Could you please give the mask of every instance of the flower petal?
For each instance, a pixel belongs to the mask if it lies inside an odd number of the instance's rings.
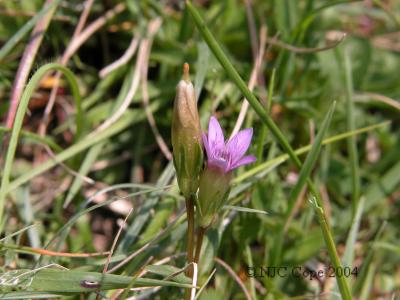
[[[209,149],[213,152],[217,149],[223,149],[224,145],[224,137],[223,132],[219,123],[217,119],[213,116],[212,115],[209,122],[208,133]]]
[[[240,160],[248,149],[249,148],[253,133],[253,129],[252,128],[248,128],[238,132],[231,140],[229,140],[226,146],[227,150],[230,154],[232,159],[231,164],[234,165]]]
[[[221,170],[225,173],[229,171],[229,162],[226,160],[222,158],[218,157],[211,157],[213,158],[208,158],[208,166],[217,168]]]
[[[252,155],[250,155],[242,158],[237,162],[234,164],[230,166],[228,171],[230,171],[241,166],[252,163],[256,161],[256,157]]]
[[[207,135],[204,133],[202,133],[202,139],[204,147],[206,151],[207,157],[208,158],[212,157],[212,155],[209,145]]]

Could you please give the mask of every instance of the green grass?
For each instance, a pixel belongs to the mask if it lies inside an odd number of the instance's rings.
[[[56,61],[69,46],[83,9],[79,1],[54,1],[50,7],[40,0],[19,2],[7,1],[0,4],[0,114],[4,123],[0,127],[1,163],[0,214],[0,299],[107,299],[120,293],[119,300],[135,296],[153,299],[181,299],[193,280],[185,275],[186,227],[185,202],[177,187],[173,164],[165,158],[153,133],[157,132],[172,150],[170,136],[173,102],[183,63],[188,61],[197,96],[202,129],[206,130],[209,117],[215,114],[228,137],[236,122],[244,96],[250,104],[242,127],[253,127],[254,135],[250,153],[257,157],[257,163],[236,170],[228,202],[204,238],[195,299],[296,299],[315,298],[321,294],[328,299],[395,299],[400,289],[399,272],[400,259],[399,228],[400,171],[399,112],[400,87],[397,80],[400,63],[394,32],[398,31],[399,4],[394,1],[375,1],[370,6],[363,1],[327,1],[301,0],[247,1],[229,0],[180,2],[176,5],[166,1],[93,1],[84,29],[117,5],[126,4],[123,9],[90,35],[63,67]],[[30,70],[12,128],[5,127],[14,81],[33,27],[56,6],[55,12]],[[150,125],[143,104],[143,84],[132,90],[143,71],[136,71],[144,62],[150,24],[158,16],[163,21],[152,42],[146,78],[150,110],[156,122]],[[290,47],[267,41],[258,79],[253,92],[246,86],[253,68],[262,26],[267,28],[268,38],[276,38]],[[46,134],[41,136],[38,130],[49,95],[55,70],[61,71],[61,85]],[[352,274],[310,280],[290,272],[295,268],[311,271],[326,271],[329,266],[351,270]],[[103,78],[99,77],[99,70],[121,58],[133,38],[138,38],[138,48],[129,60]],[[285,267],[285,276],[248,277],[248,267]],[[334,31],[347,31],[345,39],[336,45],[329,40]],[[112,118],[123,105],[127,105],[119,119]],[[119,230],[120,234],[112,255],[108,255]],[[110,120],[114,121],[101,131],[95,130]],[[326,48],[322,51],[302,50]],[[132,207],[132,214],[123,222]]]

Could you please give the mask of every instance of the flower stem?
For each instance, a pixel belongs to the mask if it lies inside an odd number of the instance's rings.
[[[187,215],[188,228],[187,233],[187,263],[189,264],[193,262],[194,244],[194,201],[193,196],[190,196],[185,199]],[[189,300],[190,298],[191,290],[186,288],[185,293],[185,300]],[[185,274],[189,277],[193,277],[193,270],[190,266]]]
[[[186,198],[186,202],[187,220],[188,224],[187,239],[187,262],[188,264],[192,262],[193,262],[194,242],[194,201],[193,196],[189,196],[191,197]]]
[[[194,260],[194,261],[198,265],[201,252],[202,245],[203,239],[207,229],[203,227],[199,227],[197,234],[197,239],[196,250]]]

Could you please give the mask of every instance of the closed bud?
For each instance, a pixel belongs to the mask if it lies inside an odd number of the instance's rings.
[[[202,169],[203,161],[203,153],[201,141],[201,130],[195,94],[193,86],[189,78],[189,65],[185,62],[183,70],[183,77],[177,86],[172,121],[172,132],[171,132],[173,151],[173,158],[177,176],[179,188],[184,196],[187,197],[197,192],[199,180],[199,175]]]
[[[228,198],[230,189],[230,182],[232,177],[232,173],[225,173],[222,169],[218,168],[208,165],[201,174],[199,186],[198,204],[199,218],[199,222],[201,227],[206,228],[211,225],[215,217],[220,211],[223,206],[226,202]]]

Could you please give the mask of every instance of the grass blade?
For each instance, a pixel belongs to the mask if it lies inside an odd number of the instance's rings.
[[[52,293],[40,292],[32,292],[34,291],[27,292],[21,291],[23,292],[17,292],[1,293],[1,299],[4,300],[12,300],[33,299],[50,299],[57,298],[63,296],[65,296],[65,294]]]
[[[357,207],[357,209],[348,237],[346,241],[346,248],[345,252],[343,256],[343,264],[350,267],[353,263],[355,250],[355,245],[357,240],[357,236],[359,229],[362,215],[364,208],[365,199],[366,198],[362,197]]]
[[[269,214],[266,211],[244,207],[229,205],[224,205],[223,209],[226,210],[232,210],[240,212],[254,213],[259,214],[265,214],[263,215]]]
[[[0,232],[3,231],[1,227],[6,196],[9,191],[9,182],[11,173],[11,169],[13,164],[19,135],[21,130],[24,117],[27,110],[29,101],[39,82],[46,73],[51,70],[58,70],[64,74],[70,85],[72,94],[73,94],[76,104],[77,113],[76,118],[76,137],[80,136],[82,125],[82,119],[81,101],[77,82],[73,73],[68,69],[58,64],[53,63],[51,64],[47,64],[38,69],[38,70],[29,82],[21,98],[16,115],[14,126],[12,130],[9,145],[6,156],[2,180],[0,190]]]
[[[335,107],[335,102],[334,102],[325,117],[322,123],[321,128],[318,133],[312,146],[306,158],[302,168],[299,174],[297,182],[295,186],[290,193],[287,214],[287,218],[291,214],[294,206],[295,202],[304,186],[311,173],[312,169],[316,162],[320,151],[322,146],[323,139],[329,127],[333,114]]]
[[[90,139],[83,139],[79,142],[71,146],[67,149],[63,151],[58,154],[52,159],[47,161],[12,181],[8,188],[8,192],[12,191],[19,186],[27,182],[36,176],[50,169],[55,166],[60,162],[62,162],[68,159],[94,145],[114,135],[127,128],[131,123],[132,118],[135,118],[137,114],[134,112],[129,112],[120,120],[105,130]]]
[[[109,290],[123,288],[130,284],[133,277],[92,272],[70,271],[50,269],[43,269],[33,274],[32,281],[29,285],[28,290],[40,292],[63,293],[73,293],[92,292],[98,290]],[[135,287],[152,286],[165,286],[182,287],[191,288],[190,284],[179,283],[170,281],[142,278],[136,278],[134,285]],[[21,280],[23,277],[26,281],[28,277],[27,275],[23,276],[19,275]],[[32,276],[32,271],[25,270],[29,276]],[[24,270],[21,270],[21,275]]]
[[[238,176],[233,180],[233,183],[236,184],[251,178],[256,175],[275,165],[278,165],[288,160],[289,158],[288,154],[283,154],[278,156],[259,165],[258,165]],[[364,133],[389,125],[391,123],[386,121],[381,123],[372,125],[354,130],[354,131],[342,133],[325,139],[323,140],[322,145],[328,145],[335,142],[345,139],[350,136],[354,135],[358,135]],[[300,155],[309,152],[313,145],[308,145],[303,147],[302,147],[295,150],[296,155]],[[376,198],[376,194],[380,193],[380,191],[376,185],[375,188],[368,193],[367,198],[372,202]],[[392,171],[392,175],[397,173],[393,172]],[[390,184],[391,187],[393,184]],[[382,194],[380,196],[384,196]],[[399,178],[400,181],[400,175]]]
[[[273,260],[272,258],[273,265],[279,265],[280,262],[282,249],[284,241],[285,232],[287,228],[291,218],[296,201],[304,187],[318,158],[320,150],[322,146],[323,139],[329,127],[335,107],[335,102],[334,102],[325,117],[323,121],[320,129],[301,169],[296,184],[292,190],[289,196],[287,211],[286,211],[284,223],[282,225],[276,237],[277,238],[275,244],[274,249]]]
[[[80,176],[75,177],[72,183],[64,203],[64,208],[67,207],[78,192],[82,185],[83,181],[83,177],[89,173],[90,169],[100,153],[104,146],[104,141],[98,144],[91,147],[83,160],[79,169]],[[128,93],[132,80],[133,74],[133,67],[131,71],[127,74],[124,81],[120,92],[111,111],[108,116],[111,117],[122,104],[125,98]],[[134,123],[144,119],[144,116],[139,116],[139,118],[133,120]]]
[[[17,33],[13,35],[13,37],[9,39],[5,45],[0,49],[0,63],[16,45],[17,43],[21,41],[26,34],[34,27],[36,23],[44,17],[46,13],[58,5],[61,1],[62,0],[56,0],[54,1],[53,1],[49,4],[44,6],[41,10],[22,27],[21,27]]]
[[[347,139],[347,146],[349,154],[350,166],[351,171],[352,193],[352,201],[353,215],[356,214],[358,202],[360,197],[360,175],[358,161],[358,154],[356,142],[356,137],[352,136]],[[346,91],[345,95],[346,103],[346,112],[347,130],[351,131],[355,129],[355,119],[353,93],[353,84],[351,72],[351,65],[349,56],[347,52],[344,55],[344,65],[345,81]]]
[[[47,137],[43,137],[35,133],[29,132],[30,131],[20,130],[20,135],[25,138],[29,139],[39,144],[44,144],[48,146],[52,149],[57,152],[61,152],[62,148],[54,142],[52,138]],[[4,127],[5,126],[0,126],[0,133],[3,132],[7,132],[7,133],[12,131],[12,129]]]

